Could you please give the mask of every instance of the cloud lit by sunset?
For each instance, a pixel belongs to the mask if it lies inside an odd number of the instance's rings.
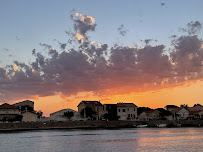
[[[2,53],[0,57],[0,103],[5,102],[12,103],[26,99],[34,100],[36,109],[41,109],[47,115],[52,112],[62,109],[67,108],[77,109],[78,103],[82,100],[99,100],[104,103],[132,102],[139,106],[145,106],[153,108],[162,107],[168,104],[173,104],[177,105],[184,104],[192,105],[196,103],[203,103],[203,43],[202,34],[203,18],[194,18],[192,13],[186,20],[182,20],[174,25],[172,29],[165,28],[166,17],[176,5],[168,2],[168,8],[164,8],[160,5],[151,7],[158,8],[151,17],[143,17],[145,13],[150,14],[152,10],[140,10],[140,14],[134,9],[129,8],[129,12],[120,12],[117,10],[112,14],[108,14],[111,5],[106,8],[102,15],[94,14],[94,9],[90,7],[88,11],[76,8],[63,15],[69,19],[65,29],[61,33],[60,21],[51,21],[54,26],[47,24],[39,35],[43,38],[38,41],[38,36],[26,26],[24,34],[24,40],[12,40],[8,38],[2,42],[1,49]],[[11,47],[20,49],[14,53],[16,57],[8,57],[10,52],[4,50]],[[178,14],[173,19],[168,18],[167,24],[172,24],[182,18],[182,15]],[[36,26],[30,25],[35,31],[41,30],[36,23]],[[5,37],[10,34],[2,31],[1,35]],[[115,20],[113,26],[108,23]],[[36,46],[30,45],[30,43],[38,43]],[[23,30],[19,27],[15,29],[20,31]],[[15,24],[19,25],[19,22],[15,20]],[[130,12],[133,17],[128,17]],[[34,14],[29,14],[34,19]],[[54,37],[45,39],[51,35]],[[51,18],[56,19],[59,15]],[[27,37],[26,32],[31,34]],[[14,35],[19,32],[14,31]],[[12,20],[11,16],[7,17]],[[60,32],[56,30],[60,28]],[[188,13],[188,10],[183,10]]]

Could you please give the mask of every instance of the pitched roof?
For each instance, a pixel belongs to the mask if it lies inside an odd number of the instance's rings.
[[[117,103],[117,107],[138,107],[133,103]]]
[[[23,100],[25,101],[18,102],[12,105],[20,104],[18,103],[30,102],[34,104],[34,102],[29,100]]]
[[[9,103],[5,103],[1,105],[0,104],[0,109],[18,109],[16,106],[8,104]]]
[[[66,109],[62,109],[58,111],[52,113],[49,115],[53,115],[53,114],[65,111],[70,111],[76,113],[74,112],[78,112],[72,109],[68,109],[70,108]]]
[[[104,106],[98,101],[81,101],[78,106],[82,103],[86,105],[90,105],[99,106]]]

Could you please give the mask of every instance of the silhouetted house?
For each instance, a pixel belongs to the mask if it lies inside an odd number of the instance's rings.
[[[70,109],[63,109],[61,110],[60,110],[50,114],[50,118],[48,118],[52,121],[60,121],[75,120],[80,120],[81,119],[80,115],[77,111]],[[66,113],[74,113],[72,114],[74,115],[69,118],[67,115],[66,117]]]
[[[9,103],[5,103],[1,105],[0,106],[0,121],[12,121],[10,120],[14,121],[14,118],[15,120],[17,116],[20,115],[20,111],[19,110],[16,106],[8,104]]]
[[[196,120],[203,119],[203,110],[201,111],[202,110],[198,111],[189,111],[189,115],[188,119],[192,120]]]
[[[82,101],[78,104],[77,108],[78,106],[78,111],[80,114],[83,109],[84,114],[83,114],[85,118],[86,116],[85,111],[84,109],[88,107],[89,108],[91,108],[94,113],[91,117],[96,120],[100,120],[104,115],[106,112],[105,110],[104,112],[104,108],[102,104],[98,101]]]
[[[168,105],[164,107],[166,110],[170,111],[175,108],[180,108],[178,106],[174,105]]]
[[[107,119],[110,120],[118,120],[117,111],[117,104],[104,104],[104,111],[108,112],[107,113]]]
[[[138,116],[139,120],[147,121],[150,120],[156,120],[160,118],[159,115],[160,115],[160,111],[156,110],[151,110],[149,111],[145,111],[143,112]]]
[[[185,109],[187,108],[181,107],[183,108],[173,108],[168,110],[172,113],[172,115],[174,120],[183,120],[188,118],[189,116],[189,110]]]
[[[25,110],[21,112],[22,116],[23,116],[22,121],[25,122],[36,122],[40,120],[38,119],[40,119],[35,111],[31,111]]]
[[[133,103],[117,103],[117,110],[118,120],[136,120],[137,118],[137,106]]]
[[[188,108],[190,112],[191,111],[203,111],[203,106],[199,105],[196,106]]]
[[[25,100],[25,101],[20,102],[13,104],[13,105],[17,107],[22,111],[26,110],[31,111],[35,110],[34,109],[34,102],[29,100]]]

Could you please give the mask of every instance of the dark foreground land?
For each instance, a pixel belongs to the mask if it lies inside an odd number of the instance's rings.
[[[149,128],[150,127],[157,127],[157,125],[163,124],[167,124],[167,127],[177,127],[177,124],[181,124],[181,127],[203,127],[203,120],[187,120],[177,121],[159,120],[153,120],[149,121],[76,121],[56,122],[32,122],[12,123],[0,123],[0,132],[16,130],[35,130],[54,129],[74,129],[72,128],[78,129],[82,129],[101,128],[127,128],[134,127],[137,125],[142,125],[147,124]]]

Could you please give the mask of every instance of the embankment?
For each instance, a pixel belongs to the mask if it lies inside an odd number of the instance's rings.
[[[175,127],[178,125],[176,124],[181,124],[181,127],[203,127],[203,120],[190,120],[178,121],[158,120],[153,120],[149,121],[76,121],[56,122],[32,122],[12,123],[0,123],[0,131],[2,132],[6,131],[19,130],[34,130],[53,129],[71,129],[73,128],[78,129],[82,129],[101,128],[128,128],[137,125],[142,124],[146,124],[150,127],[155,127],[160,124],[167,124],[168,127]]]

